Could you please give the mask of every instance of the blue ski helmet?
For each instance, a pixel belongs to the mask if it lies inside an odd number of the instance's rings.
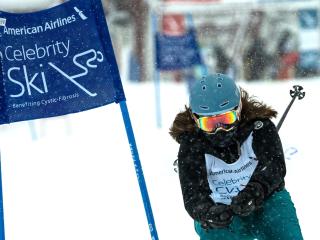
[[[192,87],[190,91],[189,103],[191,108],[192,112],[198,115],[207,116],[219,114],[229,111],[239,106],[241,100],[240,91],[235,82],[235,81],[226,75],[218,73],[204,77],[200,80],[197,80]]]

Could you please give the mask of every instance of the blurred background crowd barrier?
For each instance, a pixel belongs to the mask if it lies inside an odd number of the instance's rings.
[[[222,72],[248,81],[259,80],[286,80],[296,78],[309,78],[319,75],[320,61],[319,57],[320,45],[319,11],[320,1],[304,0],[288,0],[284,1],[262,0],[166,0],[159,1],[130,0],[126,1],[108,1],[106,13],[113,36],[113,43],[117,53],[119,66],[125,78],[134,81],[147,81],[152,79],[155,60],[154,33],[159,32],[168,36],[177,36],[185,34],[191,28],[195,29],[198,43],[204,66],[208,72]],[[196,64],[192,67],[184,68],[168,71],[161,71],[161,80],[184,81],[192,76],[201,75],[203,67]],[[152,19],[155,15],[157,22],[156,28],[152,23]],[[192,16],[192,23],[187,21]]]
[[[153,81],[156,68],[156,57],[155,36],[158,32],[164,36],[176,37],[185,35],[190,29],[194,30],[202,61],[191,66],[174,68],[169,70],[159,69],[160,79],[166,81],[189,81],[206,73],[219,72],[225,73],[242,80],[252,81],[259,80],[269,81],[278,80],[282,81],[299,78],[317,77],[320,73],[320,35],[319,18],[320,0],[314,0],[120,0],[102,0],[105,8],[105,12],[110,30],[116,56],[122,79],[136,82]],[[32,0],[22,4],[15,4],[20,0],[13,0],[0,3],[1,9],[19,12],[24,11],[32,11],[60,4],[64,0]]]

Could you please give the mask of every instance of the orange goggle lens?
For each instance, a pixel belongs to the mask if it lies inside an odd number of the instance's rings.
[[[224,125],[229,125],[235,123],[238,119],[238,114],[236,110],[232,110],[223,114],[211,116],[202,116],[198,117],[193,114],[192,115],[198,126],[198,127],[204,131],[209,132],[213,132],[219,128],[221,128],[227,130],[228,128],[229,127],[225,128],[226,126]]]

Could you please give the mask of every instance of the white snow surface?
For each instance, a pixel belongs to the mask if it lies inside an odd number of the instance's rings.
[[[137,180],[119,105],[112,104],[97,109],[61,117],[4,125],[0,127],[0,139],[4,202],[6,239],[11,240],[112,240],[140,240],[151,239]],[[168,240],[180,239],[187,240],[199,239],[194,231],[192,220],[184,209],[178,176],[173,169],[173,162],[176,158],[179,146],[167,133],[177,113],[188,103],[187,86],[182,83],[161,83],[162,128],[156,128],[154,86],[152,82],[138,84],[123,81],[127,102],[156,224],[159,239]],[[239,85],[279,111],[279,118],[274,121],[278,121],[291,99],[288,91],[296,84],[303,85],[307,97],[294,103],[280,131],[284,149],[287,153],[287,188],[292,195],[305,239],[312,240],[318,236],[318,218],[320,211],[318,202],[319,182],[318,139],[320,134],[319,125],[320,79],[306,79],[298,81],[288,81],[276,82],[266,81],[250,83],[239,81]]]

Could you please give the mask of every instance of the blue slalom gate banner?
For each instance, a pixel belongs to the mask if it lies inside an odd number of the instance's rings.
[[[71,0],[65,3],[50,9],[32,13],[15,14],[0,11],[0,124],[50,117],[79,112],[112,103],[119,103],[133,160],[152,240],[158,240],[154,219],[146,185],[142,169],[121,81],[102,5],[101,0]],[[0,162],[0,240],[5,240],[4,228],[2,196],[1,171],[1,159]]]
[[[97,107],[114,102],[119,102],[125,99],[108,31],[99,1],[74,0],[51,9],[34,13],[18,14],[0,12],[0,47],[2,67],[0,94],[0,124],[33,119],[50,117],[77,112]]]
[[[156,66],[158,70],[175,70],[187,68],[202,63],[199,49],[198,44],[196,40],[196,36],[195,31],[191,28],[185,35],[179,36],[168,36],[163,34],[157,33],[156,36],[156,58],[157,64]]]

